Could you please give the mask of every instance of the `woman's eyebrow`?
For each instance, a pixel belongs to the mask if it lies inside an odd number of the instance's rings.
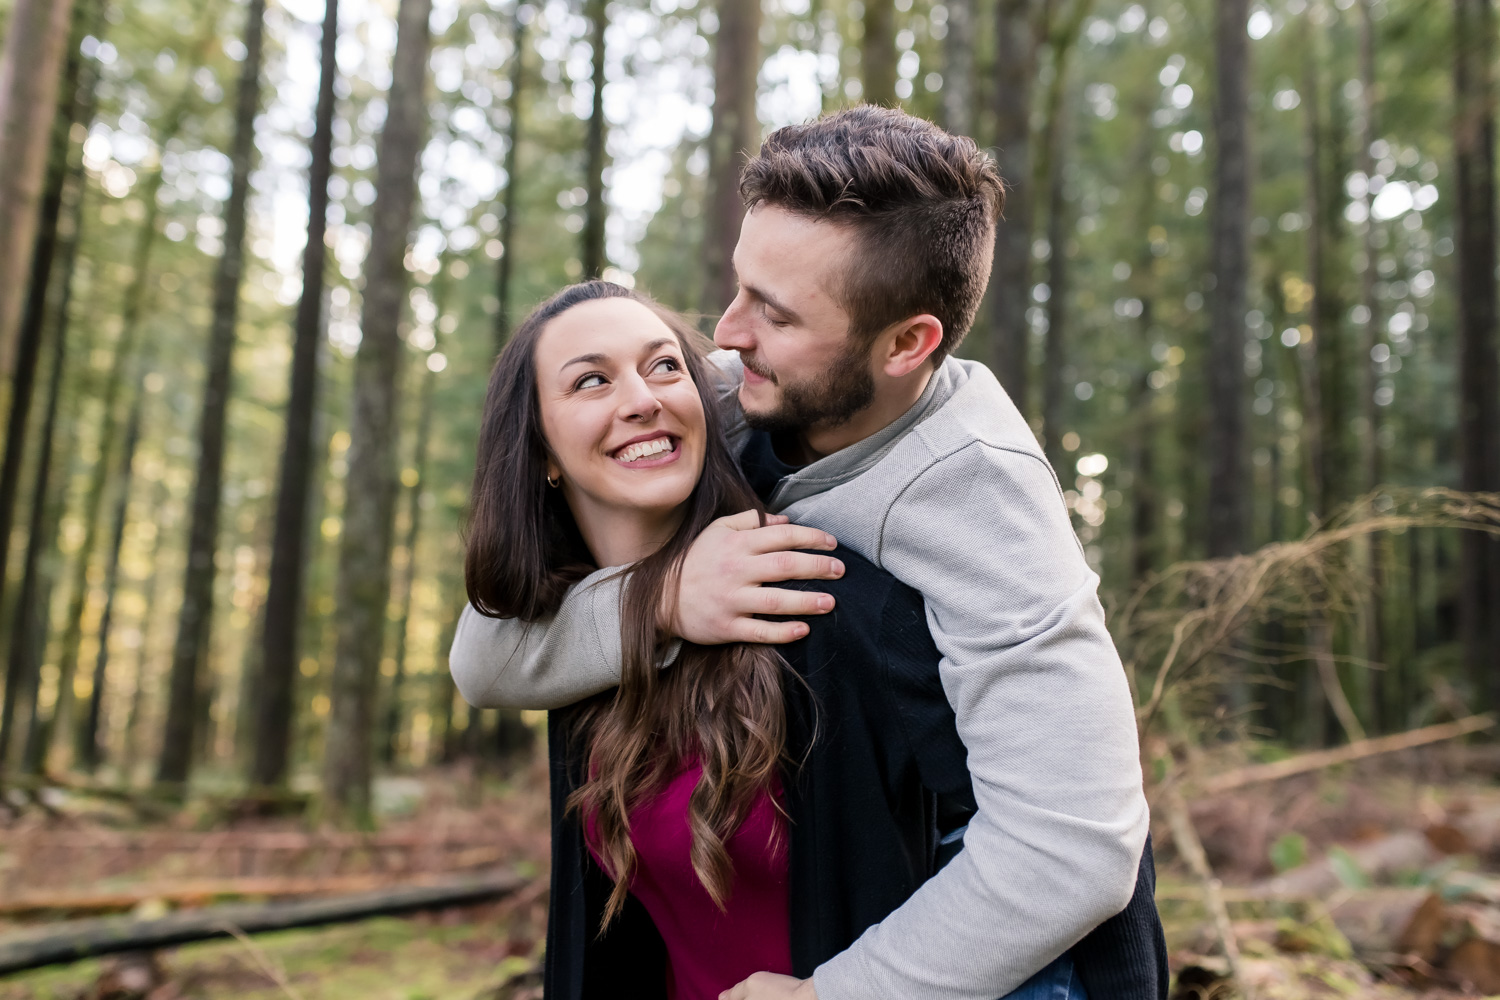
[[[652,353],[664,346],[673,345],[675,342],[675,338],[667,337],[663,337],[654,340],[646,344],[642,350],[642,355]]]
[[[590,353],[573,358],[563,364],[559,370],[563,370],[575,364],[602,364],[608,360],[607,356],[601,353]]]

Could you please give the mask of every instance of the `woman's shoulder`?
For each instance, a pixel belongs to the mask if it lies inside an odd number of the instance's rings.
[[[838,580],[801,580],[772,584],[778,587],[827,593],[835,599],[835,611],[827,616],[813,616],[806,619],[816,635],[820,632],[840,635],[843,641],[881,645],[888,643],[893,635],[906,636],[921,647],[931,643],[921,594],[854,550],[840,544],[831,554],[843,562],[846,571]]]

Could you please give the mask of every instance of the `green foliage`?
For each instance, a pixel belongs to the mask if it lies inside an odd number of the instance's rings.
[[[1276,872],[1284,872],[1302,865],[1307,861],[1307,838],[1300,833],[1290,832],[1279,837],[1269,848],[1269,858]]]
[[[1371,882],[1352,855],[1343,847],[1336,845],[1330,847],[1327,856],[1331,869],[1342,885],[1351,889],[1364,889],[1370,887]]]

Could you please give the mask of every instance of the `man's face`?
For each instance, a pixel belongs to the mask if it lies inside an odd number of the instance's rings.
[[[775,432],[838,427],[870,404],[875,392],[868,347],[851,342],[849,315],[832,295],[855,249],[852,235],[846,228],[805,218],[776,207],[763,205],[746,214],[734,258],[740,291],[717,325],[714,340],[719,347],[739,351],[746,370],[739,398],[749,425]]]

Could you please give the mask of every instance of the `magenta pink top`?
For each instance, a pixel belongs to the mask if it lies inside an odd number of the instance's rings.
[[[725,911],[720,911],[692,869],[688,803],[702,773],[701,765],[695,762],[669,782],[660,794],[631,811],[630,826],[638,861],[630,890],[647,910],[663,939],[668,953],[667,997],[671,1000],[717,1000],[720,993],[760,970],[791,975],[789,923],[787,839],[783,820],[766,792],[755,801],[744,822],[725,844],[733,865],[733,882]],[[586,841],[596,863],[605,868],[596,849],[598,827],[591,816],[586,823]]]

